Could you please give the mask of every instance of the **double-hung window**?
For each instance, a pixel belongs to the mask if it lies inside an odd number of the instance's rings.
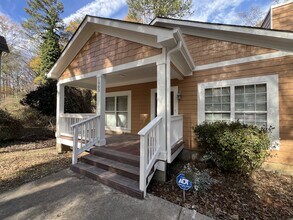
[[[279,139],[279,122],[278,89],[278,75],[270,75],[268,76],[255,77],[204,83],[198,84],[198,122],[199,124],[205,121],[209,122],[220,121],[239,121],[242,123],[254,125],[267,128],[271,126],[274,127],[273,133],[274,139]]]
[[[131,111],[130,113],[131,105],[131,92],[129,91],[125,91],[121,92],[106,93],[105,118],[105,124],[108,129],[113,130],[123,130],[130,131],[130,127],[131,123],[130,124]]]

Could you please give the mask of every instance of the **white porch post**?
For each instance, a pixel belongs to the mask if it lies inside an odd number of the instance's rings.
[[[65,86],[61,84],[57,83],[57,97],[56,120],[56,132],[55,137],[56,135],[57,139],[60,137],[61,133],[61,129],[62,125],[61,124],[61,120],[60,115],[64,113],[64,88]]]
[[[163,119],[162,128],[160,128],[161,133],[160,134],[161,157],[160,159],[167,161],[167,156],[168,146],[170,146],[170,90],[170,63],[167,58],[166,55],[166,51],[164,48],[161,59],[157,64],[157,115],[162,115]],[[163,180],[166,179],[166,172],[165,174],[166,168],[166,162],[159,162],[159,164],[158,169],[164,172],[164,176],[160,177],[159,178]]]
[[[97,77],[97,106],[96,111],[97,115],[100,115],[100,122],[98,131],[99,139],[98,146],[103,146],[106,144],[105,133],[105,103],[106,85],[105,76],[103,75],[101,75]]]

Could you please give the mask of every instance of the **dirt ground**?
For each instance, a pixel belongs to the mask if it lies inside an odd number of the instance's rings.
[[[55,139],[47,139],[49,140],[27,141],[19,141],[8,143],[2,144],[0,147],[0,193],[7,190],[14,188],[23,184],[43,177],[48,175],[59,171],[70,166],[71,158],[71,153],[57,154],[55,147]]]
[[[180,160],[170,167],[170,171],[169,176],[170,180],[164,183],[153,181],[148,188],[150,193],[185,207],[193,209],[201,213],[216,219],[293,219],[293,177],[279,174],[262,170],[255,171],[250,177],[237,174],[224,173],[214,167],[207,166],[205,163],[199,161],[193,162],[193,166],[202,171],[206,171],[216,182],[205,192],[199,192],[190,190],[186,192],[186,200],[184,204],[182,201],[182,192],[176,184],[176,177],[182,169],[185,163]]]

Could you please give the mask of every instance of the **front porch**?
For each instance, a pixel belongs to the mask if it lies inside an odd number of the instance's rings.
[[[109,183],[108,178],[104,179],[105,175],[113,176],[116,187],[126,181],[128,174],[138,168],[139,172],[135,180],[138,185],[137,189],[142,193],[143,198],[146,194],[146,189],[156,170],[162,171],[165,176],[167,163],[171,163],[183,148],[183,116],[179,115],[178,104],[181,95],[175,82],[191,75],[194,68],[194,62],[188,51],[180,30],[172,30],[143,26],[139,29],[128,23],[125,28],[121,30],[121,23],[105,29],[104,20],[97,18],[88,18],[83,25],[91,29],[92,33],[84,31],[88,38],[83,38],[78,34],[71,45],[65,52],[68,56],[61,57],[60,60],[49,74],[52,78],[58,77],[57,92],[57,112],[56,135],[58,146],[66,145],[72,147],[73,151],[72,164],[72,169]],[[68,86],[96,90],[96,112],[92,114],[70,114],[64,111],[64,89]],[[120,158],[126,155],[139,158],[137,168],[130,167],[127,160]],[[107,136],[106,131],[128,133],[136,136]],[[78,155],[89,150],[91,159],[83,157],[78,162]],[[130,168],[131,172],[121,171],[120,167],[126,167]],[[114,160],[108,155],[116,155]],[[118,32],[112,33],[115,28]],[[104,157],[98,159],[94,156]],[[97,150],[99,155],[94,155]],[[129,173],[125,176],[120,174]],[[119,175],[120,180],[115,178]]]
[[[119,184],[119,190],[130,190],[128,184],[123,184],[130,181],[137,187],[131,187],[137,197],[143,192],[143,198],[146,193],[146,189],[156,170],[162,171],[165,180],[167,163],[171,163],[183,149],[183,115],[178,115],[179,92],[176,83],[179,72],[170,64],[170,73],[168,86],[163,81],[167,80],[162,74],[165,70],[165,65],[157,65],[153,64],[138,68],[128,69],[117,73],[94,76],[70,81],[64,81],[58,84],[57,123],[56,139],[58,145],[65,145],[73,148],[72,169],[106,183],[111,182],[104,174],[117,176],[113,179],[114,189]],[[64,112],[65,86],[95,89],[97,94],[96,105],[96,113],[77,113],[73,114]],[[86,150],[91,154],[78,160],[78,156]],[[134,178],[132,170],[139,170],[135,180],[129,180],[129,175]],[[135,164],[129,164],[132,158],[137,158]],[[95,158],[95,152],[99,152],[99,157]],[[117,178],[124,179],[122,184]],[[136,80],[137,84],[128,84]],[[116,155],[113,159],[109,154]],[[137,164],[137,167],[128,167]],[[100,151],[109,152],[104,154]],[[94,169],[103,169],[98,171]]]

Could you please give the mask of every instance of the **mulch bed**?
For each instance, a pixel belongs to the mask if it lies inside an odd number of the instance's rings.
[[[216,219],[289,219],[293,217],[293,177],[279,174],[262,170],[255,171],[250,177],[233,173],[224,173],[214,167],[207,166],[206,163],[198,161],[192,162],[194,166],[200,170],[205,170],[213,178],[218,181],[205,192],[200,193],[190,190],[186,192],[186,200],[184,204],[182,201],[182,192],[176,184],[176,177],[183,168],[185,162],[179,161],[172,164],[169,170],[170,180],[164,183],[153,181],[150,185],[148,191],[152,194],[187,208],[194,209],[200,213]]]

